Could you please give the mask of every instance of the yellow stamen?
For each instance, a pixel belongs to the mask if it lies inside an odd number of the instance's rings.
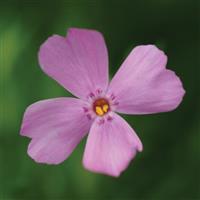
[[[95,109],[96,113],[100,116],[104,115],[104,112],[100,106],[96,106]]]
[[[104,104],[106,105],[103,105],[103,109],[104,113],[107,113],[108,112],[108,108],[109,108],[108,104]]]
[[[93,107],[94,111],[96,114],[96,115],[100,116],[104,116],[105,114],[109,112],[110,109],[109,104],[107,100],[103,98],[101,98],[97,99],[93,104]]]

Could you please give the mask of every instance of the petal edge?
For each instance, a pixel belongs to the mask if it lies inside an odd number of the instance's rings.
[[[116,109],[117,112],[128,114],[149,114],[154,113],[165,112],[170,111],[174,109],[180,104],[185,93],[181,82],[179,77],[172,71],[165,68],[166,66],[167,58],[165,54],[160,50],[156,47],[152,45],[142,45],[134,48],[122,65],[112,80],[108,89],[108,93],[113,93],[118,99],[119,104]]]
[[[113,113],[113,121],[106,121],[100,125],[97,120],[93,124],[89,133],[87,141],[83,158],[83,164],[85,168],[91,171],[117,177],[127,168],[130,162],[135,156],[137,151],[142,151],[143,147],[141,142],[139,138],[133,130],[124,119],[122,119],[118,114]]]
[[[108,83],[108,55],[106,45],[103,36],[98,31],[74,28],[69,29],[69,30],[66,38],[58,35],[54,35],[46,40],[41,46],[38,54],[40,66],[44,72],[54,79],[59,83],[66,89],[76,96],[85,99],[89,93],[94,92],[93,90],[96,89],[106,90]]]

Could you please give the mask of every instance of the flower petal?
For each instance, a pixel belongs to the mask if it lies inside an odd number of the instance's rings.
[[[98,89],[105,90],[108,84],[108,55],[106,46],[103,37],[99,32],[92,30],[81,29],[71,28],[68,33],[66,38],[56,35],[48,38],[41,47],[39,53],[39,61],[42,69],[51,77],[61,84],[64,88],[68,90],[76,96],[82,98],[86,99],[87,95],[94,91],[94,89]]]
[[[86,103],[81,100],[74,98],[63,97],[59,98],[50,99],[39,101],[29,106],[26,110],[24,115],[22,124],[20,134],[32,138],[38,138],[55,133],[60,135],[67,134],[78,131],[83,130],[82,132],[88,132],[91,122],[86,116],[83,109]]]
[[[125,120],[118,115],[113,112],[112,120],[108,120],[103,123],[99,124],[97,119],[93,124],[89,133],[85,150],[84,154],[83,163],[88,170],[113,176],[119,176],[122,171],[126,169],[129,163],[134,157],[137,151],[142,151],[142,144],[140,140],[132,128],[128,124]]]
[[[160,50],[156,47],[152,45],[145,45],[134,48],[128,57],[124,62],[112,80],[108,89],[108,93],[113,93],[116,97],[119,103],[116,109],[118,112],[130,114],[145,114],[169,111],[175,109],[181,102],[185,92],[181,82],[174,72],[165,68],[167,62],[167,58],[165,54]]]
[[[54,164],[58,164],[64,161],[71,154],[73,150],[84,136],[85,135],[81,132],[73,134],[75,132],[71,132],[67,135],[59,135],[53,134],[47,135],[41,138],[33,138],[30,143],[28,147],[28,155],[37,162],[39,163]]]
[[[35,161],[43,163],[56,164],[61,162],[68,157],[76,146],[80,141],[88,132],[92,122],[85,115],[83,110],[84,102],[81,100],[73,98],[57,98],[37,102],[27,108],[26,112],[25,112],[21,129],[21,135],[26,136],[32,138],[31,142],[28,149],[28,153]]]

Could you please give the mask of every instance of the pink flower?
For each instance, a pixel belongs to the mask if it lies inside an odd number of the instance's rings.
[[[118,177],[120,173],[126,169],[129,163],[135,156],[138,151],[141,152],[143,148],[141,141],[134,131],[125,120],[116,113],[135,114],[147,114],[171,111],[177,107],[181,102],[185,92],[179,79],[174,72],[165,68],[167,61],[166,55],[154,45],[143,45],[135,47],[127,57],[114,77],[109,84],[108,61],[108,55],[106,46],[102,35],[98,31],[72,28],[68,31],[67,37],[62,37],[58,35],[54,35],[48,38],[40,48],[39,53],[39,62],[43,71],[48,75],[54,79],[78,98],[70,97],[64,97],[40,101],[35,103],[28,107],[24,115],[20,134],[32,138],[28,148],[28,155],[38,163],[58,164],[64,161],[71,153],[84,136],[89,132],[83,158],[83,164],[85,168],[92,171]]]

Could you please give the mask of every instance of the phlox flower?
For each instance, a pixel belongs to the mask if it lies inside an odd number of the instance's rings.
[[[70,28],[66,37],[55,35],[48,38],[41,46],[39,52],[39,63],[42,69],[46,74],[54,79],[67,90],[77,97],[65,97],[43,100],[30,105],[26,110],[23,119],[20,134],[32,138],[28,148],[28,155],[38,163],[54,164],[58,164],[64,161],[72,152],[80,141],[88,134],[86,145],[83,157],[83,164],[85,168],[91,171],[117,177],[125,170],[138,151],[143,151],[143,145],[136,133],[124,119],[118,113],[131,114],[140,115],[171,111],[177,107],[181,102],[185,92],[180,80],[173,71],[166,69],[167,57],[163,52],[153,45],[143,45],[135,47],[130,53],[109,83],[108,60],[108,52],[102,35],[98,31],[74,28]]]

